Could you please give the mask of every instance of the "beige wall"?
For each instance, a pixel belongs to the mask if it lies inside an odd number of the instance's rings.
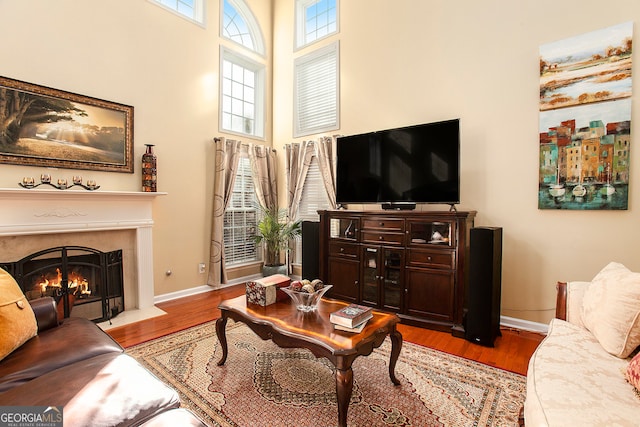
[[[162,9],[147,0],[56,0],[13,0],[0,2],[0,75],[58,89],[134,106],[134,174],[66,170],[62,169],[49,171],[54,178],[81,174],[85,179],[94,178],[104,190],[140,191],[140,160],[146,144],[154,144],[158,160],[158,191],[169,193],[154,201],[154,256],[155,294],[159,295],[205,285],[207,274],[198,274],[198,262],[208,263],[214,156],[212,138],[222,134],[218,131],[219,17],[219,1],[207,1],[206,13],[207,29],[203,28]],[[23,176],[39,176],[44,168],[6,165],[0,166],[0,188],[15,188]],[[269,59],[271,46],[271,1],[249,0],[252,11],[262,26]],[[267,72],[267,89],[270,98],[270,72]],[[171,276],[164,275],[167,270],[173,271]],[[270,124],[265,132],[271,133]]]
[[[553,316],[556,280],[590,280],[609,260],[616,260],[639,272],[640,264],[634,243],[640,240],[637,211],[640,189],[638,155],[632,154],[629,211],[605,212],[551,211],[537,209],[538,151],[538,47],[543,44],[640,18],[640,3],[634,0],[614,0],[595,6],[581,0],[492,0],[470,1],[422,0],[340,0],[340,9],[341,129],[337,132],[344,135],[460,117],[461,121],[461,210],[478,210],[476,225],[500,226],[504,228],[503,254],[502,315],[545,323]],[[275,18],[274,73],[278,78],[274,83],[274,148],[291,141],[292,62],[299,53],[292,53],[292,1],[276,0]],[[639,110],[635,95],[633,111]],[[637,64],[639,59],[637,50],[633,57]],[[637,134],[632,145],[640,144]],[[317,44],[333,42],[333,38]]]
[[[341,0],[340,60],[341,64],[341,129],[335,133],[348,134],[459,117],[462,125],[462,203],[458,209],[478,210],[477,224],[504,227],[503,282],[503,315],[544,322],[551,318],[556,280],[589,279],[610,260],[617,260],[640,272],[634,246],[640,234],[635,213],[640,188],[634,174],[640,165],[632,149],[630,209],[623,212],[559,212],[537,210],[538,109],[538,45],[639,18],[640,4],[635,0],[616,0],[590,7],[582,0],[491,0],[454,2],[442,0]],[[139,160],[146,143],[155,143],[159,166],[159,190],[170,194],[156,199],[154,206],[155,295],[201,286],[207,277],[197,273],[197,263],[208,261],[213,167],[213,139],[218,133],[219,1],[207,0],[207,29],[180,19],[145,0],[56,0],[8,0],[0,2],[0,75],[134,106],[135,174],[50,170],[53,177],[71,177],[75,172],[96,179],[105,190],[140,190]],[[263,29],[273,68],[267,71],[268,99],[273,93],[273,104],[267,114],[266,143],[277,148],[283,173],[282,145],[292,141],[293,0],[246,0]],[[0,187],[14,188],[24,175],[38,176],[43,168],[0,165]],[[279,196],[284,206],[283,179]],[[274,39],[273,56],[269,47]]]

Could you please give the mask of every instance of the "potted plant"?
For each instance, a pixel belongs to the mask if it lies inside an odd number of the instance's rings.
[[[257,244],[264,243],[265,255],[263,270],[263,276],[268,276],[272,274],[288,274],[287,265],[281,262],[281,252],[284,250],[289,250],[289,240],[301,236],[301,221],[297,221],[291,222],[287,220],[286,210],[273,207],[274,208],[263,209],[263,214],[262,218],[258,223],[255,239]]]

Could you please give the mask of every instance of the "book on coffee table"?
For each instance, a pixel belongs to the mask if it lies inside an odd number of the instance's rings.
[[[351,304],[330,314],[330,322],[334,324],[350,328],[354,328],[356,326],[373,317],[372,308],[356,304]]]
[[[334,324],[334,329],[347,332],[356,333],[362,332],[362,331],[368,322],[369,319],[368,319],[357,325],[352,328],[344,326],[338,324]]]

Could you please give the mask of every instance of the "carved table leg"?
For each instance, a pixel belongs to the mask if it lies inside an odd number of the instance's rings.
[[[353,372],[350,366],[344,370],[336,369],[336,385],[339,427],[347,427],[347,413],[353,386]]]
[[[401,333],[394,328],[390,335],[392,346],[389,367],[389,374],[392,382],[396,385],[400,385],[400,381],[396,378],[395,373],[395,366],[399,356],[402,346],[403,339]]]
[[[223,312],[220,318],[216,319],[216,333],[222,349],[222,356],[217,365],[220,366],[224,365],[228,354],[228,350],[226,336],[226,328],[227,318],[224,312]]]

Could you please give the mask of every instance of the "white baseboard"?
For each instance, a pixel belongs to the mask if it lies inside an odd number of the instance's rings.
[[[199,294],[236,285],[251,280],[262,278],[262,274],[257,274],[255,275],[232,280],[228,283],[222,284],[219,288],[214,288],[208,285],[204,285],[191,288],[183,290],[160,295],[154,297],[154,304],[165,302],[180,298]]]
[[[501,326],[511,328],[536,332],[547,334],[548,330],[548,324],[539,323],[516,318],[509,317],[505,316],[501,316],[500,321]]]
[[[165,302],[184,297],[198,294],[215,290],[211,286],[203,285],[192,288],[160,295],[154,297],[154,304]]]

